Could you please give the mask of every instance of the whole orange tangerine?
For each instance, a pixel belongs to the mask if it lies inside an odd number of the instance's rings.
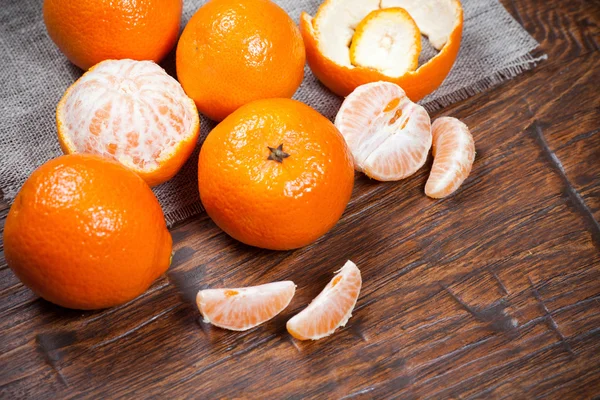
[[[187,94],[194,99],[199,110],[211,119],[219,121],[244,104],[257,99],[281,97],[291,98],[302,81],[305,61],[305,50],[303,40],[298,27],[284,10],[269,0],[211,0],[200,8],[186,26],[177,45],[176,64],[178,78]]]
[[[167,229],[159,203],[146,183],[136,174],[118,163],[94,155],[67,155],[49,161],[33,172],[17,195],[7,217],[4,232],[4,250],[7,263],[21,281],[38,295],[51,302],[65,307],[79,309],[99,309],[113,306],[129,301],[142,293],[169,267],[172,247],[172,239]]]
[[[128,59],[160,61],[175,45],[179,32],[183,0],[152,0],[130,1],[96,0],[44,0],[43,11],[45,24],[50,37],[71,62],[85,70],[103,60],[130,58]]]
[[[247,244],[268,249],[281,250],[297,248],[310,244],[333,227],[341,216],[351,196],[354,178],[352,157],[341,134],[331,122],[309,106],[291,99],[267,99],[253,102],[241,107],[218,125],[208,136],[201,149],[199,160],[199,186],[201,200],[208,214],[216,224],[232,237]]]

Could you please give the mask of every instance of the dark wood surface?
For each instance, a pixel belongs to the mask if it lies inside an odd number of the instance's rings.
[[[227,237],[203,214],[172,229],[175,252],[172,268],[141,297],[125,305],[96,313],[61,309],[36,297],[15,278],[0,252],[0,398],[144,397],[243,398],[590,398],[600,395],[600,2],[589,0],[503,0],[506,7],[541,44],[541,50],[549,55],[548,61],[508,83],[435,114],[456,116],[470,125],[477,144],[477,157],[470,177],[456,195],[437,202],[422,194],[428,168],[399,183],[376,183],[359,175],[351,202],[339,224],[315,244],[294,252],[274,252],[248,247]],[[202,323],[194,302],[195,292],[204,287],[252,285],[290,278],[299,286],[290,307],[272,321],[244,333],[227,332]],[[363,270],[363,290],[348,325],[329,338],[315,342],[297,342],[286,333],[285,322],[312,299],[348,258]],[[8,210],[3,206],[0,217],[3,222]]]

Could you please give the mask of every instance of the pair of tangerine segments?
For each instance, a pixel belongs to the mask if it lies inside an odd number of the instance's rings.
[[[199,291],[197,297],[197,305],[206,322],[222,328],[237,331],[242,331],[250,329],[274,317],[289,305],[295,293],[295,284],[291,281],[280,281],[252,287],[225,289],[208,289]],[[317,297],[303,310],[290,319],[287,323],[287,330],[291,335],[300,340],[316,340],[331,335],[337,328],[346,324],[350,317],[359,295],[362,283],[360,271],[353,262],[348,261],[337,273]]]
[[[454,118],[446,117],[439,118],[432,125],[426,109],[411,101],[402,88],[395,84],[387,82],[375,82],[360,86],[345,99],[335,119],[335,124],[344,137],[354,159],[355,169],[374,179],[382,181],[396,181],[410,176],[423,166],[426,161],[430,149],[433,145],[434,162],[425,189],[426,194],[434,199],[447,196],[455,191],[469,175],[475,156],[475,148],[473,139],[466,125]]]

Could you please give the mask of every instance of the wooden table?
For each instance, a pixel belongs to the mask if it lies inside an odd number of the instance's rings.
[[[399,183],[376,183],[360,175],[350,204],[338,225],[314,245],[296,251],[274,252],[248,247],[229,238],[203,214],[172,229],[175,248],[172,268],[143,295],[126,305],[98,312],[70,311],[42,301],[20,284],[1,257],[0,264],[1,398],[87,397],[302,398],[533,398],[589,398],[600,393],[600,2],[588,0],[503,0],[506,7],[541,44],[549,59],[534,70],[493,90],[436,113],[462,118],[473,130],[478,152],[471,177],[453,197],[435,202],[422,194],[428,168]],[[198,288],[257,284],[290,278],[298,284],[297,294],[289,308],[267,324],[241,334],[215,329],[202,322],[193,300]],[[349,325],[328,339],[309,343],[293,340],[285,331],[285,322],[312,299],[348,258],[362,269],[364,286]],[[2,222],[8,210],[3,206]]]

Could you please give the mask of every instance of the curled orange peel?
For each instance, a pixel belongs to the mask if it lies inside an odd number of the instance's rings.
[[[463,21],[463,10],[459,0],[451,0],[455,10],[455,22],[446,42],[438,53],[424,64],[414,71],[410,71],[398,77],[392,77],[384,74],[376,69],[357,66],[351,67],[339,64],[323,53],[319,45],[319,37],[315,24],[315,19],[305,12],[300,15],[300,28],[305,44],[308,64],[316,77],[327,87],[339,96],[346,96],[359,86],[367,83],[379,81],[386,81],[394,83],[403,88],[409,98],[413,101],[417,102],[438,88],[447,76],[453,66],[459,50],[462,37]],[[326,0],[317,13],[317,16],[330,1]]]

